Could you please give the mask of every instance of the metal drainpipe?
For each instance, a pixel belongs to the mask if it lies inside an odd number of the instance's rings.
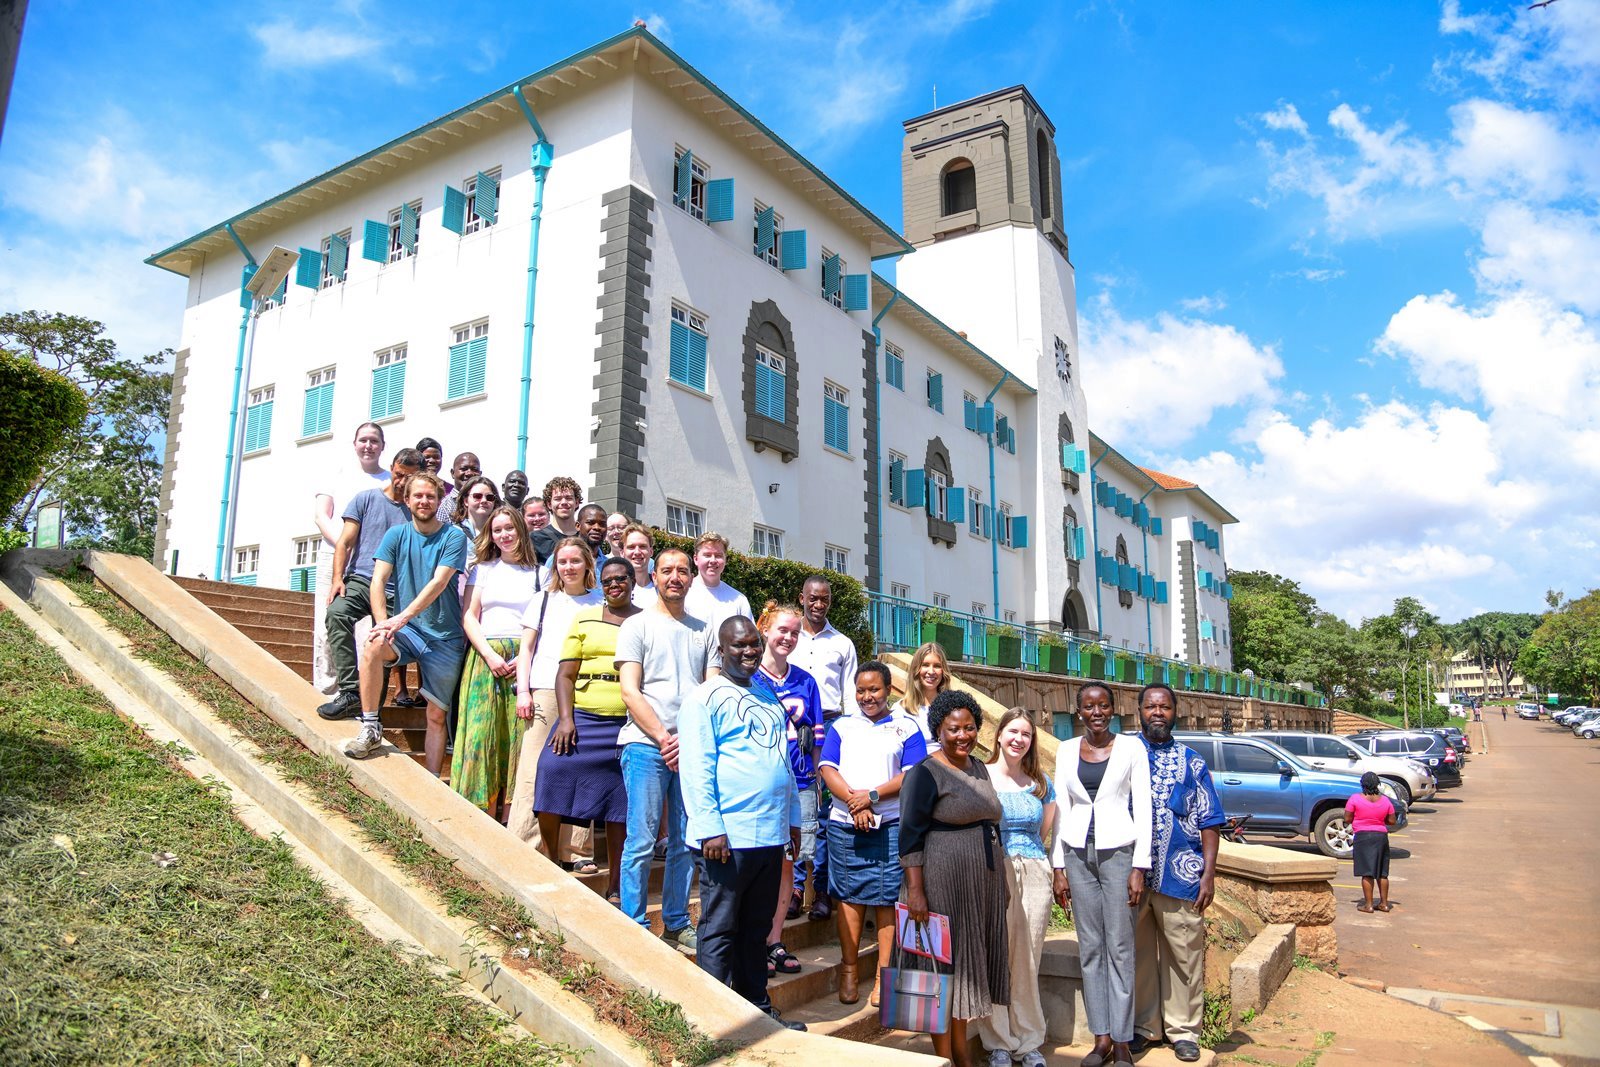
[[[1094,498],[1093,488],[1095,483],[1094,472],[1099,463],[1106,458],[1111,450],[1111,446],[1107,445],[1101,455],[1091,463],[1089,468],[1091,520],[1097,558],[1095,579],[1096,621],[1098,637],[1103,641],[1105,633],[1103,623],[1102,603],[1100,589],[1101,583],[1098,572],[1099,543],[1098,538],[1098,505]]]
[[[516,468],[525,471],[529,428],[532,359],[539,244],[546,177],[553,161],[553,148],[524,96],[520,85],[515,85],[511,91],[537,138],[531,149],[531,162],[535,185],[533,203],[530,219],[530,232],[525,305],[525,316],[519,409]]]
[[[1147,627],[1147,643],[1152,654],[1156,652],[1153,641],[1153,628],[1151,599],[1146,599]],[[1147,526],[1141,529],[1141,538],[1144,561],[1144,573],[1149,575],[1148,563],[1149,559],[1148,542],[1148,530]],[[1157,487],[1153,486],[1135,503],[1142,504]]]
[[[240,430],[239,415],[241,388],[244,376],[248,336],[255,303],[253,297],[242,313],[234,372],[229,424],[230,428],[225,455],[225,467],[213,574],[218,581],[227,581],[223,568],[232,524],[234,467]],[[223,226],[241,252],[246,262],[242,275],[240,287],[241,297],[248,292],[245,287],[257,270],[257,261],[229,223]]]
[[[994,455],[994,428],[986,435],[988,458],[989,484],[993,519],[990,538],[993,600],[993,618],[998,622],[1001,618],[1000,593],[998,566],[998,545],[1000,513],[998,511]],[[985,405],[991,404],[994,397],[1011,377],[1009,370],[1004,370],[1001,378],[985,397]]]
[[[872,320],[872,326],[879,362],[874,382],[874,431],[878,444],[878,458],[874,472],[877,528],[878,578],[876,592],[881,596],[883,592],[885,564],[883,518],[883,441],[881,433],[881,383],[885,370],[882,360],[883,337],[880,322],[900,298],[900,293],[896,289],[888,301]]]

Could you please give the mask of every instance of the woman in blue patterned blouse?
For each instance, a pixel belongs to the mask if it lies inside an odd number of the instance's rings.
[[[1010,888],[1007,920],[1011,992],[1010,1005],[995,1005],[990,1015],[978,1021],[977,1029],[991,1067],[1008,1067],[1013,1059],[1020,1059],[1023,1067],[1045,1067],[1040,1049],[1047,1033],[1038,981],[1046,930],[1051,915],[1052,869],[1045,842],[1052,839],[1056,810],[1054,785],[1039,767],[1035,728],[1023,707],[1013,707],[999,720],[990,776],[1004,812],[1000,830],[1007,859]]]

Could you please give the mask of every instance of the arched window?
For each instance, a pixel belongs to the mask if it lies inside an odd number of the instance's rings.
[[[1038,186],[1040,201],[1041,218],[1047,219],[1052,216],[1053,198],[1049,146],[1043,129],[1036,131],[1036,147]]]
[[[950,162],[944,169],[942,176],[942,215],[948,216],[976,209],[976,191],[975,170],[972,163],[963,157]]]

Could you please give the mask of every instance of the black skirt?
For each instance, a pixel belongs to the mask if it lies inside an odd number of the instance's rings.
[[[1359,831],[1354,834],[1353,870],[1354,876],[1366,878],[1389,878],[1390,849],[1388,832],[1381,831]]]

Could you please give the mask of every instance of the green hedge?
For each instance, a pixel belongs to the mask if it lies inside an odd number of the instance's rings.
[[[827,576],[833,589],[829,619],[833,626],[852,640],[863,662],[875,656],[876,640],[869,621],[867,596],[863,584],[848,575],[827,571],[817,566],[793,560],[761,557],[730,551],[723,580],[745,594],[757,616],[768,599],[796,604],[805,579],[815,574]],[[693,540],[654,527],[652,531],[656,553],[667,548],[679,548],[692,554]]]
[[[0,519],[7,515],[28,494],[44,463],[84,421],[88,411],[87,399],[79,387],[64,375],[43,368],[25,356],[0,349],[0,457]]]

